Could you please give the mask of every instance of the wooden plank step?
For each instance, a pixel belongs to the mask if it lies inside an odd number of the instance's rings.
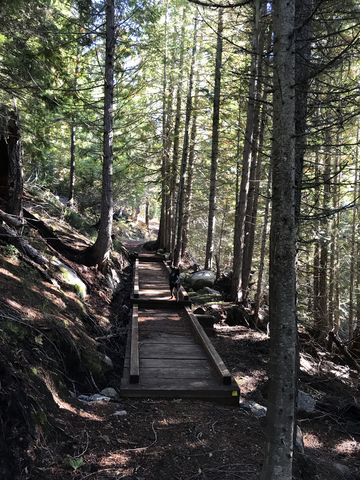
[[[209,368],[200,371],[189,368],[178,368],[166,367],[162,366],[157,368],[153,367],[140,367],[140,372],[142,380],[141,382],[143,386],[147,383],[146,379],[156,378],[159,379],[167,379],[175,381],[179,381],[184,379],[188,379],[207,380],[214,379],[214,373],[212,369],[208,367]],[[124,375],[128,374],[129,370],[127,367],[124,367]]]
[[[121,396],[131,398],[177,398],[192,399],[213,400],[234,405],[238,405],[239,401],[239,391],[237,385],[230,385],[228,386],[221,384],[217,386],[213,385],[206,380],[201,381],[194,379],[186,379],[180,382],[170,384],[166,379],[159,379],[156,384],[149,386],[140,383],[132,385],[122,381],[121,388]]]
[[[139,340],[140,343],[144,343],[150,344],[148,343],[156,344],[160,343],[171,344],[179,344],[177,345],[186,344],[193,344],[194,340],[190,333],[186,334],[180,334],[164,333],[160,331],[158,332],[153,332],[151,331],[145,332],[141,330]]]
[[[140,357],[142,358],[177,359],[185,358],[188,359],[206,359],[207,356],[203,349],[198,345],[194,344],[190,345],[172,345],[164,344],[160,343],[155,345],[150,343],[149,344],[143,343],[139,346]]]

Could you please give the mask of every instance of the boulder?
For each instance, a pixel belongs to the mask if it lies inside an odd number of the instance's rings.
[[[203,289],[205,293],[205,294],[220,295],[221,295],[221,292],[218,291],[209,287],[204,287]]]
[[[200,270],[202,271],[194,272],[190,277],[190,285],[194,290],[198,290],[203,288],[206,287],[212,287],[214,284],[216,279],[216,275],[214,272],[207,270]]]
[[[118,393],[117,392],[114,388],[110,387],[109,387],[102,389],[100,393],[103,395],[112,399],[118,399],[119,397]]]
[[[108,402],[111,400],[110,397],[105,396],[100,394],[95,394],[91,395],[79,395],[77,399],[83,402],[89,402],[87,403],[94,402]]]
[[[241,408],[249,412],[255,416],[255,417],[260,418],[265,417],[267,412],[267,407],[261,405],[254,401],[250,400],[245,400],[240,403],[240,408]]]
[[[316,400],[308,394],[300,390],[298,392],[298,403],[297,407],[299,412],[312,413],[315,411],[316,404]]]

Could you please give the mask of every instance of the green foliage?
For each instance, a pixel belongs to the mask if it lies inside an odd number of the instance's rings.
[[[64,461],[65,465],[73,469],[74,473],[75,472],[85,465],[85,461],[84,461],[83,457],[75,457],[67,456],[65,460]]]
[[[17,258],[19,253],[16,247],[12,245],[11,245],[0,246],[0,250],[4,256],[4,257],[13,258]]]

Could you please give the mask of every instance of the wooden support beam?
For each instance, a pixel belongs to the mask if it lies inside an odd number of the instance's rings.
[[[133,294],[133,298],[139,298],[139,259],[137,259],[135,260],[134,269],[134,281]]]
[[[232,382],[232,378],[230,373],[219,355],[204,331],[198,320],[189,307],[184,307],[188,315],[193,329],[198,339],[204,348],[212,363],[215,369],[220,375],[224,384],[229,386]]]
[[[130,384],[139,383],[139,377],[140,379],[139,370],[139,343],[138,320],[138,305],[133,305],[131,328],[130,358],[130,376],[129,380]]]

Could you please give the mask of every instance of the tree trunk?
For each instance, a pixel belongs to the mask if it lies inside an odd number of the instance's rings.
[[[75,191],[76,169],[76,155],[75,157],[76,149],[76,131],[75,116],[73,113],[70,126],[70,168],[69,189],[68,202],[69,206],[73,206],[74,202]],[[80,45],[78,45],[77,49],[75,69],[74,73],[73,90],[73,108],[75,108],[75,104],[77,97],[78,78],[80,66]]]
[[[294,33],[295,11],[295,0],[285,2],[273,2],[274,53],[274,76],[272,170],[273,174],[272,195],[272,214],[270,240],[270,273],[269,294],[270,316],[270,353],[269,370],[270,386],[267,417],[267,441],[262,476],[262,480],[291,480],[292,474],[294,425],[295,421],[297,331],[296,326],[296,275],[295,268],[296,246],[295,197],[295,52]]]
[[[339,307],[338,301],[339,299],[337,293],[339,289],[338,252],[338,244],[339,212],[333,216],[331,223],[331,236],[330,243],[331,247],[330,254],[329,279],[329,328],[337,332],[338,331]],[[332,207],[334,210],[338,208],[339,204],[339,197],[338,192],[340,185],[340,171],[338,173],[340,154],[336,154],[334,158],[334,174],[333,187],[331,188],[332,194]],[[338,134],[337,137],[337,144],[340,144],[340,139]]]
[[[328,237],[328,218],[325,216],[329,208],[330,203],[330,185],[331,163],[331,157],[329,152],[326,152],[324,162],[325,162],[323,176],[324,189],[323,200],[323,211],[324,217],[321,221],[321,235],[320,246],[319,295],[320,324],[317,326],[320,337],[324,339],[329,329],[328,300],[328,248],[329,244]],[[330,138],[327,138],[327,144],[330,144]]]
[[[318,237],[320,228],[318,220],[316,221],[315,234],[316,235],[314,248],[313,265],[313,305],[314,309],[313,313],[314,321],[314,329],[317,329],[317,325],[320,323],[321,315],[319,305],[319,292],[320,264],[320,243]],[[316,151],[315,170],[315,177],[314,175],[315,184],[318,185],[320,181],[319,166],[319,155]],[[314,208],[316,212],[319,207],[320,200],[320,196],[318,191],[316,191],[315,194]]]
[[[357,329],[360,329],[360,255],[357,253],[356,272],[356,286],[355,290],[356,304]],[[357,216],[356,227],[356,246],[357,252],[360,252],[360,208],[358,204],[356,207]],[[358,120],[357,129],[357,138],[356,157],[356,161],[359,170],[359,166],[360,168],[359,161],[359,155],[360,133],[360,124]],[[360,180],[360,174],[358,171],[358,177]],[[360,193],[360,186],[359,191]]]
[[[166,250],[167,228],[168,227],[167,222],[167,183],[168,179],[167,176],[169,157],[168,159],[167,142],[167,123],[168,119],[167,112],[167,94],[168,78],[167,73],[168,41],[168,3],[166,0],[165,11],[165,19],[164,32],[165,46],[163,54],[163,74],[162,97],[162,152],[161,175],[161,210],[158,235],[158,241],[159,247]]]
[[[242,158],[243,158],[240,188],[238,201],[236,207],[235,217],[234,238],[233,272],[231,294],[234,300],[240,302],[242,299],[242,268],[244,240],[244,225],[248,198],[249,182],[249,177],[251,160],[250,156],[254,127],[255,99],[257,86],[257,71],[259,55],[258,48],[258,44],[260,12],[260,0],[256,0],[254,8],[254,19],[252,47],[253,52],[250,71],[247,112],[246,126]]]
[[[193,113],[191,131],[190,138],[189,157],[188,174],[187,178],[185,195],[184,216],[184,223],[182,243],[182,247],[181,256],[183,257],[187,251],[189,235],[189,227],[190,215],[192,196],[193,178],[195,155],[195,151],[197,128],[197,111],[198,107],[199,85],[199,76],[197,75],[196,85],[195,92]]]
[[[23,186],[22,155],[18,114],[14,111],[10,111],[5,105],[0,105],[0,201],[2,200],[5,209],[7,213],[17,216],[21,215],[22,208]]]
[[[177,178],[178,174],[180,133],[181,117],[182,91],[184,63],[185,37],[186,10],[184,7],[183,12],[181,35],[181,39],[179,61],[179,73],[177,86],[175,116],[173,142],[173,152],[171,170],[170,188],[171,204],[171,251],[174,252],[176,240],[177,212],[176,191]]]
[[[192,108],[192,96],[194,76],[195,62],[197,47],[197,18],[195,18],[194,27],[193,45],[190,69],[188,92],[187,96],[185,120],[183,146],[181,166],[179,183],[177,208],[178,214],[176,234],[176,243],[174,253],[174,265],[178,266],[181,260],[181,253],[183,233],[184,223],[184,212],[185,190],[185,179],[187,171],[187,166],[189,143],[189,131]]]
[[[97,238],[93,246],[86,251],[86,255],[91,264],[101,267],[105,265],[109,259],[112,240],[111,238],[113,217],[112,173],[113,157],[113,105],[114,83],[114,65],[115,43],[115,9],[114,4],[115,0],[106,0],[106,49],[105,72],[104,99],[104,124],[103,147],[102,195],[101,200],[101,205],[100,224]]]
[[[215,69],[214,94],[213,107],[212,132],[211,170],[210,175],[209,202],[208,225],[205,261],[205,269],[212,269],[212,262],[214,246],[214,234],[216,218],[216,190],[219,142],[220,101],[221,89],[222,49],[223,51],[223,10],[219,7],[218,14],[217,43]]]
[[[71,207],[74,203],[75,178],[75,162],[76,156],[75,158],[76,136],[76,129],[75,125],[73,121],[70,127],[70,175],[69,190],[68,203]]]
[[[265,208],[261,240],[260,255],[260,260],[258,270],[258,274],[257,287],[255,297],[255,311],[254,313],[256,325],[258,324],[259,316],[259,311],[261,302],[262,292],[262,282],[265,263],[266,246],[268,234],[268,223],[269,219],[270,199],[271,177],[271,170],[268,173],[268,178],[266,192]]]
[[[243,300],[246,300],[248,293],[255,239],[255,235],[259,194],[262,168],[262,154],[267,114],[266,102],[267,100],[267,91],[265,89],[256,103],[254,115],[254,128],[251,155],[252,160],[250,172],[248,199],[246,213],[245,217],[244,244],[243,252],[242,283]],[[261,30],[259,44],[259,53],[262,52],[259,61],[258,74],[259,80],[258,93],[259,97],[263,86],[260,83],[263,72],[263,61],[262,57],[264,46],[265,32],[263,27]],[[268,68],[264,72],[264,78],[267,79]],[[259,124],[260,108],[260,104],[262,106],[260,123]],[[270,43],[271,39],[269,37],[268,50],[271,46]]]
[[[149,200],[147,197],[145,207],[145,222],[147,230],[149,231]]]
[[[296,193],[296,223],[299,228],[301,197],[301,192],[304,158],[306,147],[307,106],[311,61],[312,14],[314,6],[313,5],[314,0],[296,0],[295,4],[296,12],[295,51],[295,77],[296,81],[295,86],[295,157],[296,164],[295,169]]]
[[[359,160],[358,156],[359,134],[359,127],[357,133],[357,144],[355,158],[355,171],[354,178],[353,197],[354,205],[352,214],[351,241],[350,275],[349,294],[349,309],[348,332],[348,336],[349,340],[352,340],[355,324],[354,316],[355,308],[356,280],[355,272],[356,268],[356,258],[358,253],[356,251],[356,235],[358,215],[357,206],[359,191],[358,185],[359,179]]]

